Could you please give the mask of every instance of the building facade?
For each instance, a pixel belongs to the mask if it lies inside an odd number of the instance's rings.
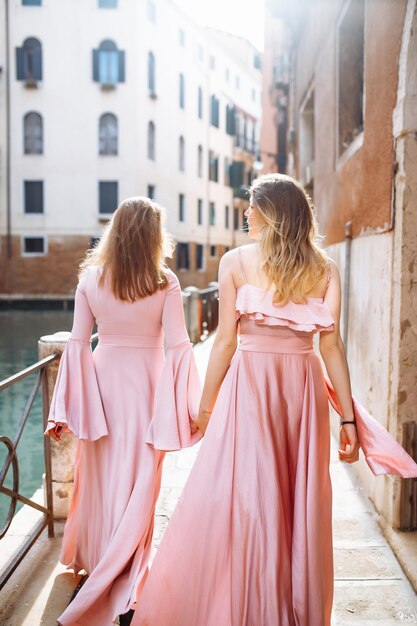
[[[297,0],[293,2],[269,0],[267,20],[275,23],[275,28],[285,28],[286,36],[270,65],[265,58],[265,85],[271,85],[271,93],[286,92],[288,96],[286,112],[287,128],[286,138],[287,173],[297,176],[313,196],[319,222],[330,256],[337,261],[344,284],[342,326],[351,373],[353,392],[417,461],[417,305],[417,282],[415,277],[417,252],[417,14],[416,0]],[[410,542],[409,547],[397,550],[405,569],[417,581],[417,564],[407,554],[417,540],[416,533],[399,534],[398,530],[417,530],[417,480],[391,476],[376,479],[362,459],[355,467],[381,515],[382,523],[393,545],[400,541]],[[279,73],[282,58],[288,60],[287,80],[276,81],[273,68]],[[278,128],[270,117],[264,120],[271,125],[270,134]],[[266,39],[266,51],[272,47]],[[277,154],[283,148],[275,144]]]
[[[0,52],[4,57],[4,70],[0,76],[0,98],[9,98],[9,142],[6,123],[1,126],[1,191],[2,197],[0,294],[22,297],[36,296],[69,297],[75,288],[78,262],[98,238],[120,200],[135,195],[150,196],[166,208],[166,228],[178,242],[172,266],[178,273],[183,287],[193,284],[201,288],[216,278],[219,258],[225,250],[245,240],[241,188],[249,182],[257,150],[261,104],[260,54],[246,41],[215,30],[200,28],[170,0],[90,0],[78,4],[67,0],[2,0],[1,11],[8,9],[8,19],[2,20],[8,39],[8,49]],[[11,161],[8,177],[3,156],[8,150]]]

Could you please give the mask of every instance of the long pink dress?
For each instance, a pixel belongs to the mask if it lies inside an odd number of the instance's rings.
[[[325,300],[311,297],[306,304],[289,303],[282,307],[273,306],[271,293],[246,283],[237,290],[236,309],[240,327],[240,343],[223,383],[200,451],[139,598],[132,626],[329,626],[333,593],[333,571],[331,515],[332,499],[329,466],[330,433],[329,428],[328,390],[319,359],[313,350],[313,333],[333,328],[333,321]],[[390,471],[417,476],[417,467],[385,430],[374,438],[371,432],[375,422],[356,402],[355,415],[377,473]],[[397,460],[389,458],[394,449]]]
[[[64,534],[61,561],[76,572],[84,568],[90,576],[73,601],[59,618],[59,623],[65,626],[110,626],[117,615],[128,611],[147,575],[154,521],[154,510],[159,491],[164,450],[174,450],[195,443],[200,435],[191,435],[190,419],[198,410],[200,384],[184,320],[181,291],[176,276],[169,271],[167,288],[132,304],[115,299],[108,286],[98,287],[99,268],[90,267],[81,280],[76,291],[74,322],[71,337],[62,357],[51,406],[48,429],[61,422],[79,438],[75,468],[74,495]],[[97,347],[92,353],[90,341],[95,318],[100,339]],[[164,357],[164,338],[167,350]]]

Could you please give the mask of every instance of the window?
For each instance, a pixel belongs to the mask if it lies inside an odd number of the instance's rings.
[[[184,109],[185,107],[185,82],[184,75],[180,72],[179,79],[179,104],[180,108]]]
[[[197,49],[197,57],[200,62],[203,62],[204,58],[204,49],[202,45],[200,44],[198,44]]]
[[[176,253],[177,269],[190,269],[189,254],[189,243],[178,242],[176,248]]]
[[[93,80],[106,87],[112,87],[119,82],[124,82],[125,78],[125,55],[124,51],[118,50],[116,44],[110,40],[106,40],[102,42],[97,50],[93,50]]]
[[[147,153],[148,159],[153,160],[155,160],[155,125],[153,121],[149,121],[148,126],[148,132]]]
[[[24,212],[27,214],[42,214],[44,211],[43,188],[43,181],[24,181]]]
[[[244,163],[241,161],[233,161],[232,166],[231,164],[230,169],[229,182],[230,186],[236,189],[242,186],[244,181]]]
[[[230,168],[229,159],[226,157],[225,156],[224,163],[224,185],[226,186],[230,186]]]
[[[197,173],[198,177],[202,177],[203,175],[203,149],[201,145],[199,145],[198,148],[198,156],[197,169]]]
[[[155,3],[151,0],[148,0],[147,5],[147,14],[148,20],[152,22],[152,23],[156,23],[156,7]]]
[[[259,54],[254,54],[253,60],[253,64],[254,68],[260,70],[261,68],[261,58]]]
[[[211,70],[214,70],[215,68],[215,57],[212,55],[210,55],[209,60],[209,66]]]
[[[99,213],[107,215],[113,213],[117,207],[118,203],[118,181],[99,181]]]
[[[210,101],[211,104],[210,109],[210,122],[212,126],[219,127],[219,99],[214,95],[212,95]]]
[[[229,229],[230,225],[230,218],[229,211],[229,207],[227,204],[225,207],[225,228],[228,229]]]
[[[210,202],[209,209],[209,222],[210,226],[215,226],[215,204],[214,202]]]
[[[218,162],[219,160],[217,156],[215,156],[214,152],[210,150],[209,153],[209,180],[211,181],[218,182]]]
[[[252,101],[256,101],[256,92],[255,88],[252,88],[251,93]]]
[[[111,113],[104,113],[99,120],[99,155],[118,155],[118,124],[116,116]]]
[[[217,252],[216,247],[215,245],[210,245],[210,256],[212,257],[216,257]]]
[[[155,97],[156,95],[155,69],[155,57],[152,51],[149,51],[148,56],[148,85],[149,93],[151,97]]]
[[[233,215],[233,227],[235,231],[239,230],[240,226],[239,213],[239,209],[235,207],[234,206]]]
[[[117,0],[98,0],[98,4],[99,8],[117,8]]]
[[[236,76],[235,81],[235,85],[236,89],[239,89],[240,87],[240,80],[239,76]]]
[[[43,124],[42,117],[39,113],[33,112],[29,112],[24,117],[24,154],[43,154]]]
[[[147,188],[147,195],[149,199],[155,200],[155,186],[153,185],[148,185]]]
[[[185,31],[181,28],[179,28],[178,34],[179,44],[181,47],[185,47]]]
[[[202,244],[196,244],[196,270],[200,270],[204,269],[204,248]]]
[[[198,118],[201,119],[203,118],[203,91],[200,85],[198,88]]]
[[[226,133],[232,136],[234,136],[236,132],[236,114],[235,107],[230,105],[226,105]]]
[[[226,82],[229,82],[230,78],[230,72],[229,68],[226,68],[225,74]]]
[[[185,141],[183,136],[179,136],[179,170],[183,172],[185,171]]]
[[[300,176],[303,185],[311,185],[314,177],[314,146],[315,142],[314,127],[314,91],[312,91],[304,101],[300,111],[299,124],[299,166]]]
[[[339,26],[338,39],[338,151],[340,156],[352,142],[363,130],[364,61],[364,0],[351,0],[344,16]]]
[[[35,38],[28,38],[23,42],[23,46],[20,48],[16,48],[16,58],[17,80],[21,81],[25,81],[33,84],[42,80],[42,47],[40,41]]]
[[[203,201],[202,199],[198,199],[197,208],[197,223],[198,225],[202,225],[203,223]]]
[[[22,238],[22,252],[23,256],[44,256],[47,252],[47,238],[43,236],[28,236]]]
[[[178,218],[180,222],[185,222],[185,198],[184,194],[180,193],[179,195],[178,212]]]
[[[22,0],[22,5],[25,6],[41,6],[41,0]]]

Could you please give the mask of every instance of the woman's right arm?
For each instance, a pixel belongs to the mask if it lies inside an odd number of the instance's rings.
[[[339,271],[335,264],[331,262],[331,279],[326,294],[325,299],[334,320],[334,330],[329,332],[321,332],[319,347],[326,369],[339,401],[342,411],[343,421],[354,421],[354,416],[349,372],[343,343],[340,334],[341,288]],[[345,424],[340,431],[340,446],[339,455],[341,460],[351,463],[358,459],[359,443],[355,424]]]

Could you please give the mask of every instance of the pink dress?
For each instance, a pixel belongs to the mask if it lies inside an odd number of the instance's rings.
[[[61,560],[76,572],[84,568],[90,576],[75,598],[57,621],[64,626],[110,626],[117,615],[128,612],[147,576],[154,521],[154,510],[159,491],[164,450],[173,450],[196,443],[200,435],[190,433],[190,419],[198,410],[200,384],[184,320],[181,290],[176,276],[168,270],[169,287],[134,303],[123,302],[115,298],[108,287],[98,287],[99,268],[90,267],[77,287],[72,335],[62,357],[50,411],[48,429],[61,422],[79,438],[75,468],[74,495],[65,529]],[[89,342],[95,319],[98,327],[99,342],[93,353]],[[164,357],[164,338],[167,350]]]
[[[310,298],[306,304],[289,303],[282,307],[273,306],[271,292],[246,284],[237,290],[236,309],[240,327],[240,343],[223,383],[200,451],[139,598],[132,626],[329,626],[333,598],[332,500],[329,466],[330,444],[328,390],[319,359],[313,350],[313,333],[333,328],[333,321],[326,303],[321,298]],[[356,403],[355,416],[369,446],[370,459],[382,446],[383,452],[375,462],[377,472],[390,471],[417,476],[417,466],[386,432],[373,438],[371,432],[375,421]]]

